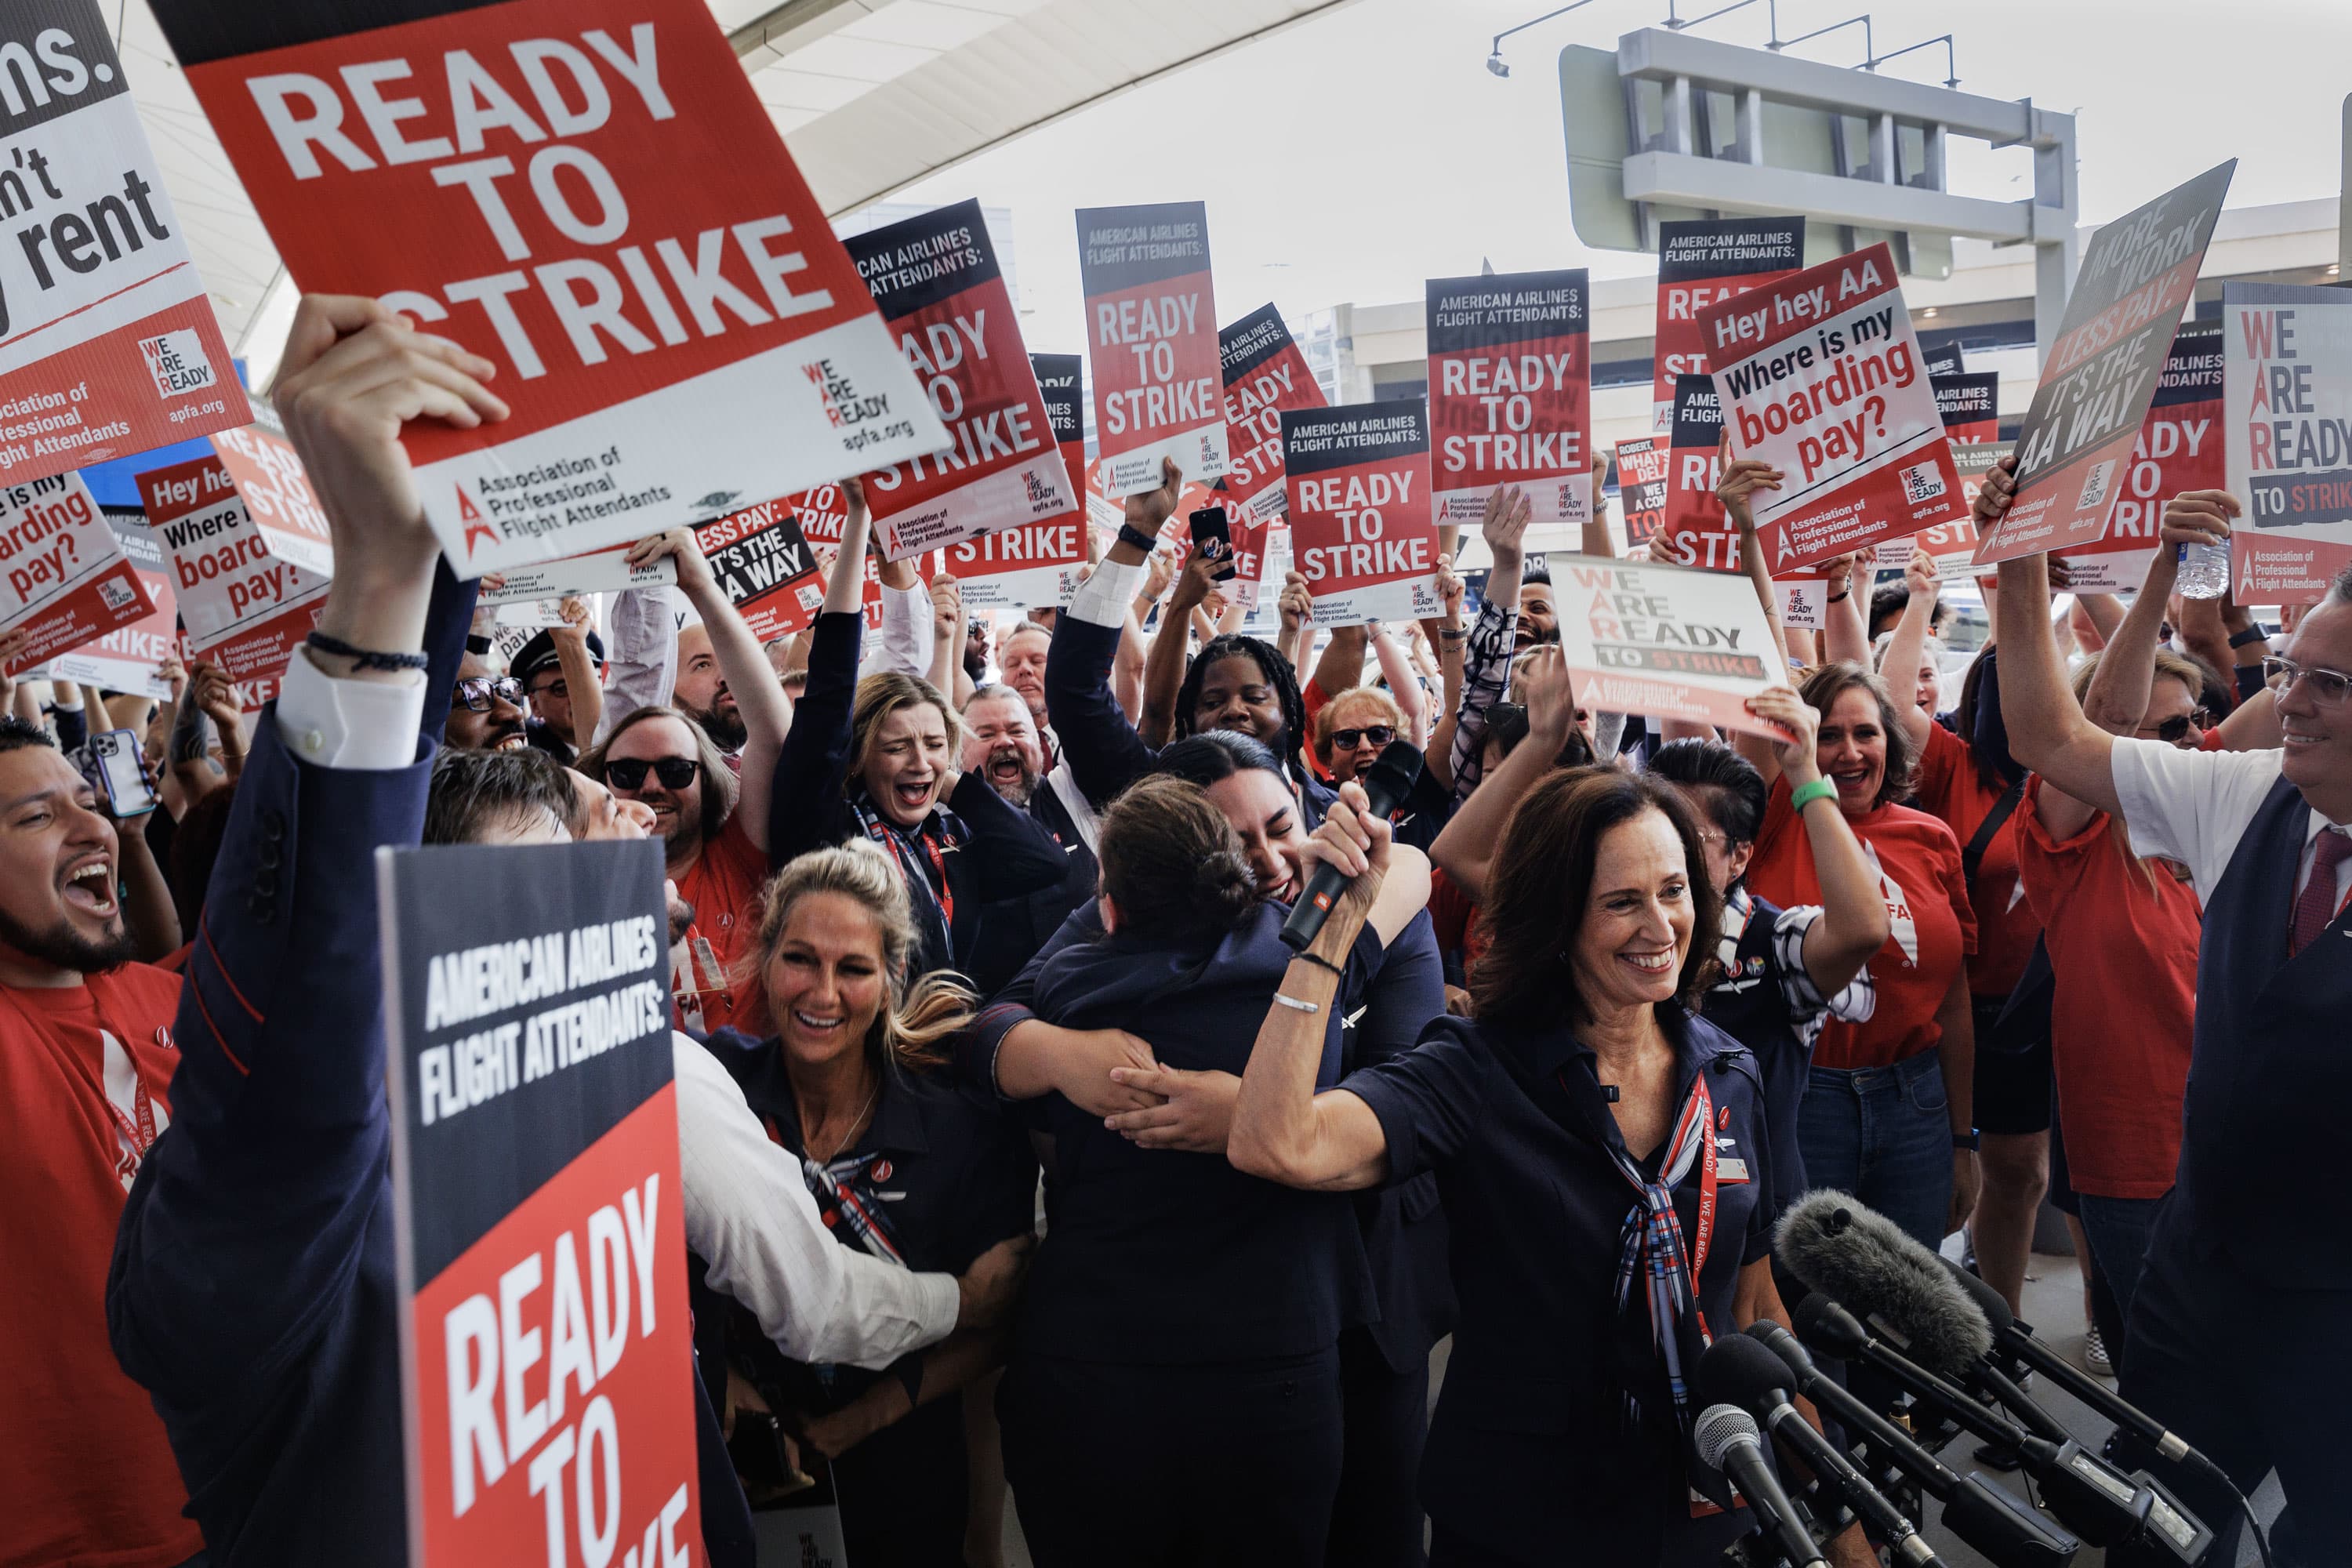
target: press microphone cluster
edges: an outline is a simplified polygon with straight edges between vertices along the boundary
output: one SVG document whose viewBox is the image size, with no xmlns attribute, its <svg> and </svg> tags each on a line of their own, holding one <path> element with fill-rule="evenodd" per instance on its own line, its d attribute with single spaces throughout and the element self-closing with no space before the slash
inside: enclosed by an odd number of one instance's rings
<svg viewBox="0 0 2352 1568">
<path fill-rule="evenodd" d="M 1796 1334 L 1762 1323 L 1757 1337 L 1792 1370 L 1806 1352 L 1869 1365 L 1906 1393 L 1916 1407 L 1943 1423 L 2014 1449 L 2063 1531 L 1973 1474 L 1963 1481 L 1910 1441 L 1887 1442 L 1891 1426 L 1851 1396 L 1826 1397 L 1831 1381 L 1817 1374 L 1797 1385 L 1873 1440 L 1874 1448 L 1946 1502 L 1945 1524 L 2002 1568 L 2064 1564 L 2081 1545 L 2134 1547 L 2186 1568 L 2202 1564 L 2214 1535 L 2167 1488 L 2144 1472 L 2126 1472 L 2071 1437 L 2064 1425 L 2027 1394 L 2003 1363 L 2011 1356 L 2041 1370 L 2056 1361 L 2015 1322 L 1997 1293 L 1958 1272 L 1886 1219 L 1844 1194 L 1821 1190 L 1793 1204 L 1779 1224 L 1775 1249 L 1782 1264 L 1812 1291 L 1793 1312 Z M 2101 1390 L 2088 1401 L 2178 1458 L 2188 1447 L 2149 1418 Z M 2072 1378 L 2052 1377 L 2073 1390 Z"/>
<path fill-rule="evenodd" d="M 1404 741 L 1392 742 L 1360 778 L 1372 815 L 1383 817 L 1395 810 L 1409 796 L 1423 768 L 1422 752 Z M 1349 879 L 1335 867 L 1319 864 L 1298 898 L 1279 933 L 1281 941 L 1294 951 L 1304 951 L 1318 936 L 1329 912 L 1348 888 Z"/>
</svg>

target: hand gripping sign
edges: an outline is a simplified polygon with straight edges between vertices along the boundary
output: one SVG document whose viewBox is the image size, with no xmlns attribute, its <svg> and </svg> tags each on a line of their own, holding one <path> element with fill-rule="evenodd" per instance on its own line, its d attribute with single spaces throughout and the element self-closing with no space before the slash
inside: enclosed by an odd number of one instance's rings
<svg viewBox="0 0 2352 1568">
<path fill-rule="evenodd" d="M 1671 431 L 1677 376 L 1707 374 L 1711 363 L 1699 317 L 1720 301 L 1784 278 L 1803 266 L 1805 220 L 1801 216 L 1672 221 L 1658 225 L 1659 263 L 1654 372 L 1654 434 L 1663 436 Z"/>
<path fill-rule="evenodd" d="M 1518 484 L 1530 498 L 1532 527 L 1581 524 L 1591 516 L 1590 400 L 1590 298 L 1586 270 L 1576 269 L 1430 279 L 1425 291 L 1434 522 L 1477 525 L 1487 497 L 1497 484 Z"/>
<path fill-rule="evenodd" d="M 1275 305 L 1270 303 L 1219 331 L 1231 469 L 1218 484 L 1236 533 L 1283 521 L 1287 508 L 1281 440 L 1280 416 L 1284 411 L 1328 407 L 1328 400 Z"/>
<path fill-rule="evenodd" d="M 2104 537 L 2123 474 L 2168 357 L 2175 329 L 2192 297 L 2200 268 L 2234 170 L 2232 159 L 2098 229 L 2086 247 L 2067 306 L 2017 439 L 2017 490 L 1999 523 L 1980 542 L 1977 564 L 2091 544 Z"/>
<path fill-rule="evenodd" d="M 1078 510 L 1077 490 L 1071 483 L 976 199 L 850 237 L 848 251 L 950 436 L 944 449 L 868 473 L 865 486 L 886 557 L 892 560 Z"/>
<path fill-rule="evenodd" d="M 0 482 L 18 484 L 247 423 L 252 416 L 140 119 L 129 82 L 110 41 L 116 29 L 92 0 L 10 0 L 0 33 L 0 205 L 10 236 L 0 263 Z"/>
<path fill-rule="evenodd" d="M 1335 627 L 1377 620 L 1402 622 L 1438 615 L 1443 607 L 1436 592 L 1438 538 L 1427 496 L 1431 470 L 1427 416 L 1418 404 L 1389 402 L 1286 412 L 1281 416 L 1294 552 L 1314 594 L 1314 625 Z"/>
<path fill-rule="evenodd" d="M 2310 605 L 2324 601 L 2336 576 L 2352 563 L 2352 300 L 2339 289 L 2230 283 L 2224 289 L 2222 321 L 2229 488 L 2247 509 L 2232 527 L 2232 571 L 2238 604 Z"/>
<path fill-rule="evenodd" d="M 1758 490 L 1750 500 L 1769 568 L 1776 574 L 1943 523 L 1963 510 L 1947 436 L 1902 298 L 1890 248 L 1882 243 L 1724 301 L 1702 316 L 1733 458 L 1766 460 L 1785 475 L 1778 490 Z"/>
<path fill-rule="evenodd" d="M 26 643 L 6 672 L 12 676 L 150 616 L 155 608 L 139 574 L 79 476 L 70 472 L 0 489 L 0 634 L 29 628 Z"/>
<path fill-rule="evenodd" d="M 368 5 L 277 5 L 241 0 L 156 0 L 153 11 L 295 282 L 306 290 L 373 296 L 492 361 L 512 418 L 470 431 L 424 419 L 403 432 L 428 520 L 459 576 L 569 556 L 714 515 L 744 496 L 770 497 L 941 449 L 948 439 L 708 8 L 669 0 L 381 0 Z"/>
<path fill-rule="evenodd" d="M 2105 536 L 2095 543 L 2063 553 L 2075 591 L 2105 592 L 2138 589 L 2159 542 L 2161 516 L 2167 500 L 2186 491 L 2223 488 L 2229 480 L 2223 448 L 2224 367 L 2221 322 L 2186 323 L 2178 331 L 2129 460 L 2117 483 L 2118 493 Z"/>
<path fill-rule="evenodd" d="M 408 1557 L 415 1568 L 535 1563 L 682 1564 L 700 1559 L 693 1360 L 660 848 L 644 841 L 524 847 L 454 846 L 379 849 L 376 892 L 382 924 Z M 404 1486 L 399 1470 L 379 1479 L 387 1489 Z"/>
<path fill-rule="evenodd" d="M 1098 442 L 1108 498 L 1117 500 L 1160 484 L 1162 458 L 1172 458 L 1190 480 L 1206 482 L 1227 473 L 1228 447 L 1204 204 L 1180 203 L 1077 210 L 1076 216 Z"/>
<path fill-rule="evenodd" d="M 1597 561 L 1570 556 L 1556 581 L 1563 655 L 1580 703 L 1594 710 L 1637 713 L 1770 735 L 1778 732 L 1746 710 L 1745 701 L 1769 686 L 1786 684 L 1789 676 L 1751 584 L 1745 576 L 1645 563 Z"/>
</svg>

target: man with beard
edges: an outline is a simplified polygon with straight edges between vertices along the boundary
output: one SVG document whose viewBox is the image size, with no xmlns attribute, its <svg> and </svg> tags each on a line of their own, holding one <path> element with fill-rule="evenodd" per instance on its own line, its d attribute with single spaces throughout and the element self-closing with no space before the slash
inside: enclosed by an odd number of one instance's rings
<svg viewBox="0 0 2352 1568">
<path fill-rule="evenodd" d="M 709 1029 L 730 1025 L 757 1035 L 765 1025 L 757 976 L 737 977 L 735 957 L 757 923 L 757 898 L 769 874 L 769 806 L 777 762 L 791 710 L 760 643 L 716 581 L 689 529 L 679 529 L 643 541 L 629 552 L 635 565 L 669 556 L 677 561 L 677 585 L 702 620 L 681 635 L 677 705 L 649 705 L 628 713 L 579 760 L 579 772 L 652 811 L 654 830 L 666 843 L 668 874 L 695 915 L 672 980 L 677 1016 L 684 1028 Z M 732 768 L 696 711 L 717 720 L 742 742 L 740 763 Z"/>
<path fill-rule="evenodd" d="M 1002 799 L 1027 812 L 1060 845 L 1067 858 L 1067 872 L 1060 882 L 1022 898 L 988 907 L 968 966 L 982 995 L 990 995 L 1020 971 L 1075 910 L 1093 898 L 1099 868 L 1094 850 L 1096 816 L 1064 762 L 1045 773 L 1036 728 L 1024 695 L 1006 685 L 990 685 L 976 689 L 962 710 L 964 738 L 960 767 L 967 773 L 978 773 Z"/>
<path fill-rule="evenodd" d="M 450 709 L 443 731 L 444 744 L 471 750 L 499 750 L 527 745 L 530 708 L 521 681 L 509 673 L 485 635 L 478 633 L 467 638 L 467 650 L 459 665 Z"/>
<path fill-rule="evenodd" d="M 96 1562 L 162 1568 L 185 1562 L 204 1545 L 194 1525 L 179 1515 L 186 1499 L 163 1426 L 143 1391 L 121 1372 L 108 1343 L 102 1287 L 124 1196 L 155 1138 L 173 1121 L 168 1094 L 177 1058 L 172 1027 L 182 988 L 178 977 L 136 963 L 119 899 L 119 835 L 90 788 L 38 726 L 0 717 L 0 1190 L 9 1196 L 0 1217 L 0 1333 L 12 1372 L 0 1384 L 0 1518 L 7 1521 L 10 1562 Z"/>
<path fill-rule="evenodd" d="M 1052 628 L 1034 621 L 1024 620 L 1006 633 L 999 642 L 998 656 L 1003 685 L 1019 694 L 1028 707 L 1048 771 L 1059 764 L 1058 745 L 1049 725 L 1044 678 L 1054 635 Z"/>
<path fill-rule="evenodd" d="M 738 767 L 748 732 L 739 702 L 720 665 L 708 625 L 691 624 L 678 631 L 677 669 L 672 702 L 682 712 L 695 721 L 729 761 L 730 765 Z M 762 654 L 761 669 L 769 668 Z"/>
</svg>

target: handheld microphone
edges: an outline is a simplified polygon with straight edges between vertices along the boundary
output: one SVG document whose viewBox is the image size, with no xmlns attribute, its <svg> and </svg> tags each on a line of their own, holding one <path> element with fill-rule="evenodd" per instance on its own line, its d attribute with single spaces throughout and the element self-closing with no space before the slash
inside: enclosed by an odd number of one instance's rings
<svg viewBox="0 0 2352 1568">
<path fill-rule="evenodd" d="M 2154 1491 L 2070 1438 L 2062 1443 L 2027 1430 L 1939 1375 L 1919 1365 L 1871 1332 L 1854 1316 L 1817 1289 L 1793 1313 L 1799 1337 L 1813 1350 L 1844 1360 L 1863 1359 L 1902 1385 L 1930 1410 L 1979 1436 L 2016 1449 L 2026 1470 L 2042 1485 L 2048 1507 L 2088 1544 L 2105 1548 L 2135 1536 L 2147 1525 L 2159 1500 Z"/>
<path fill-rule="evenodd" d="M 1853 1466 L 1850 1459 L 1806 1420 L 1790 1401 L 1788 1368 L 1764 1345 L 1744 1336 L 1727 1336 L 1714 1342 L 1702 1355 L 1696 1370 L 1696 1390 L 1704 1400 L 1736 1405 L 1749 1411 L 1892 1549 L 1896 1562 L 1916 1568 L 1942 1568 L 1942 1563 L 1908 1519 Z"/>
<path fill-rule="evenodd" d="M 1827 1568 L 1797 1509 L 1780 1484 L 1762 1449 L 1759 1429 L 1753 1418 L 1735 1405 L 1718 1404 L 1703 1410 L 1692 1431 L 1693 1445 L 1702 1463 L 1728 1476 L 1756 1513 L 1759 1524 L 1791 1568 Z"/>
<path fill-rule="evenodd" d="M 1746 1332 L 1780 1359 L 1795 1386 L 1819 1407 L 1835 1414 L 1850 1430 L 1868 1437 L 1874 1453 L 1884 1456 L 1944 1504 L 1943 1525 L 1998 1568 L 2066 1568 L 2080 1549 L 2080 1540 L 2032 1510 L 2011 1493 L 1974 1473 L 1963 1477 L 1951 1470 L 1903 1429 L 1819 1369 L 1797 1337 L 1778 1322 L 1759 1319 Z"/>
<path fill-rule="evenodd" d="M 1294 951 L 1303 951 L 1317 938 L 1330 910 L 1347 889 L 1350 879 L 1335 868 L 1326 864 L 1318 866 L 1280 931 L 1280 940 Z M 1424 763 L 1421 752 L 1401 739 L 1391 743 L 1360 779 L 1373 814 L 1386 816 L 1406 798 L 1420 777 Z"/>
</svg>

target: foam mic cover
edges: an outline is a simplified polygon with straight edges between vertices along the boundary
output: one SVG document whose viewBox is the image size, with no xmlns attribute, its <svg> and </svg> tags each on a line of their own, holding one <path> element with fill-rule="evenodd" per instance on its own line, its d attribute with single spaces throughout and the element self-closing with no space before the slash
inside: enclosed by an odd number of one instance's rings
<svg viewBox="0 0 2352 1568">
<path fill-rule="evenodd" d="M 1905 1354 L 1920 1365 L 1947 1377 L 1958 1378 L 1992 1347 L 1992 1334 L 1984 1314 L 1954 1282 L 1939 1257 L 1916 1242 L 1889 1220 L 1844 1193 L 1826 1188 L 1806 1194 L 1784 1214 L 1776 1230 L 1776 1254 L 1791 1273 L 1862 1317 L 1874 1320 L 1900 1339 Z"/>
<path fill-rule="evenodd" d="M 1402 740 L 1391 742 L 1360 779 L 1372 815 L 1384 816 L 1394 810 L 1409 795 L 1423 772 L 1423 759 L 1420 750 Z M 1328 914 L 1349 885 L 1349 879 L 1329 865 L 1318 865 L 1303 890 L 1280 931 L 1280 939 L 1294 951 L 1302 951 L 1314 941 Z"/>
<path fill-rule="evenodd" d="M 1789 1367 L 1769 1348 L 1745 1335 L 1730 1335 L 1715 1341 L 1701 1356 L 1696 1370 L 1695 1389 L 1703 1405 L 1729 1404 L 1749 1411 L 1767 1410 L 1788 1400 L 1795 1380 Z"/>
</svg>

